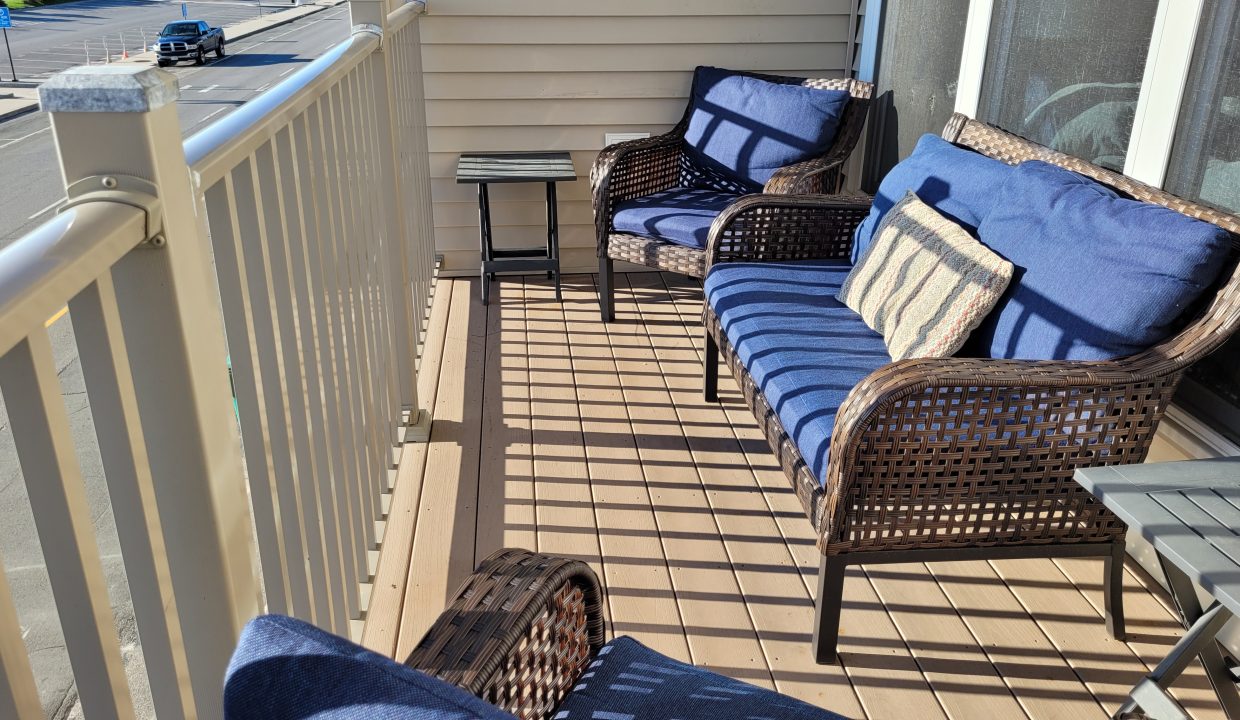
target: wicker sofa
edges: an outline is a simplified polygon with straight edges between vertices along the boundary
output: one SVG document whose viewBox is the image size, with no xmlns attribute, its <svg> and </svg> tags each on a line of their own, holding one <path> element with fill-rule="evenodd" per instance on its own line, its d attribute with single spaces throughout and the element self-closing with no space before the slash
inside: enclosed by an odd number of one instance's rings
<svg viewBox="0 0 1240 720">
<path fill-rule="evenodd" d="M 690 102 L 683 117 L 671 131 L 659 136 L 620 143 L 605 148 L 597 158 L 590 175 L 600 269 L 600 305 L 604 321 L 614 320 L 614 261 L 619 260 L 697 278 L 704 277 L 707 263 L 703 249 L 636 234 L 616 231 L 612 223 L 619 203 L 681 186 L 693 186 L 704 183 L 731 190 L 738 195 L 754 191 L 696 162 L 692 154 L 686 152 L 686 133 L 689 129 L 693 106 Z M 873 84 L 855 79 L 809 79 L 748 73 L 737 74 L 778 84 L 799 85 L 815 89 L 847 91 L 851 97 L 841 118 L 832 144 L 822 156 L 781 168 L 762 187 L 763 193 L 792 194 L 837 192 L 841 177 L 841 168 L 852 152 L 861 134 L 873 92 Z"/>
<path fill-rule="evenodd" d="M 953 144 L 1012 165 L 1034 158 L 1087 176 L 1133 199 L 1161 205 L 1230 232 L 1232 251 L 1219 280 L 1179 332 L 1144 352 L 1110 361 L 1032 361 L 962 357 L 904 360 L 883 365 L 852 387 L 834 413 L 823 477 L 817 477 L 780 416 L 739 356 L 709 299 L 705 308 L 705 396 L 716 401 L 720 355 L 733 374 L 816 531 L 821 558 L 814 643 L 819 663 L 835 660 L 844 573 L 846 565 L 972 559 L 1099 556 L 1105 559 L 1107 626 L 1117 639 L 1124 635 L 1121 583 L 1126 526 L 1072 480 L 1075 468 L 1141 462 L 1186 368 L 1224 343 L 1240 322 L 1240 274 L 1235 267 L 1240 218 L 1180 199 L 1119 174 L 1057 152 L 958 114 L 952 118 L 941 136 Z M 723 271 L 723 264 L 849 258 L 855 229 L 869 213 L 869 199 L 804 196 L 748 196 L 729 208 L 713 227 L 708 247 L 709 272 Z"/>
<path fill-rule="evenodd" d="M 759 717 L 782 720 L 845 720 L 840 716 L 795 699 L 663 656 L 628 637 L 619 637 L 605 644 L 602 593 L 595 573 L 583 562 L 505 548 L 484 561 L 464 584 L 403 665 L 293 618 L 263 615 L 247 624 L 231 661 L 224 684 L 224 720 L 265 720 L 298 717 L 347 720 L 374 717 L 437 720 L 524 720 L 638 717 L 647 719 L 714 720 L 721 718 Z"/>
</svg>

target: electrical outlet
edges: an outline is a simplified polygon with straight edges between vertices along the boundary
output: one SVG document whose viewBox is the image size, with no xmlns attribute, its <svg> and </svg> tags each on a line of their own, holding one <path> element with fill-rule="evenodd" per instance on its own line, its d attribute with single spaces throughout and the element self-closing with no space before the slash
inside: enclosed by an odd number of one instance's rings
<svg viewBox="0 0 1240 720">
<path fill-rule="evenodd" d="M 646 132 L 631 132 L 629 133 L 605 133 L 605 146 L 609 146 L 618 143 L 638 139 L 650 138 L 650 133 Z"/>
</svg>

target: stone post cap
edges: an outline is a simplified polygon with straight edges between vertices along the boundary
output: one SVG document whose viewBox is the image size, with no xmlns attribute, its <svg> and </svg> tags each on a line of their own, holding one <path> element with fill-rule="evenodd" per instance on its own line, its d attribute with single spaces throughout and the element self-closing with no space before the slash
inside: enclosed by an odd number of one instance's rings
<svg viewBox="0 0 1240 720">
<path fill-rule="evenodd" d="M 176 101 L 180 95 L 176 76 L 157 68 L 133 64 L 112 65 L 80 66 L 59 73 L 39 86 L 40 109 L 47 112 L 119 112 L 136 113 L 149 112 Z"/>
</svg>

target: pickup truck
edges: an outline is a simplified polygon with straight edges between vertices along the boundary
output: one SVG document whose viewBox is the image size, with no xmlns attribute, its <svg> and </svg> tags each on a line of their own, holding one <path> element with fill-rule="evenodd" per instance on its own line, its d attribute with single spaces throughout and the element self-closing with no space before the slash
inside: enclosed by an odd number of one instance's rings
<svg viewBox="0 0 1240 720">
<path fill-rule="evenodd" d="M 161 31 L 155 47 L 158 65 L 162 67 L 184 60 L 194 60 L 197 65 L 205 64 L 207 53 L 213 51 L 217 58 L 223 58 L 225 54 L 225 39 L 222 29 L 210 27 L 207 22 L 187 20 L 169 23 Z"/>
</svg>

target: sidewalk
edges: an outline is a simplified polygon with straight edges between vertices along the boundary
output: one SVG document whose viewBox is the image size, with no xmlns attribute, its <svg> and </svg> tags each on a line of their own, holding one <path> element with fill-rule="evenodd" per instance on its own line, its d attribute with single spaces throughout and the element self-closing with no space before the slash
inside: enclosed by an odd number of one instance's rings
<svg viewBox="0 0 1240 720">
<path fill-rule="evenodd" d="M 254 18 L 224 27 L 226 41 L 231 43 L 345 3 L 348 0 L 318 0 L 300 6 Z M 0 123 L 34 111 L 38 110 L 37 85 L 29 83 L 0 83 Z M 155 64 L 155 52 L 147 51 L 116 62 L 130 63 Z"/>
</svg>

